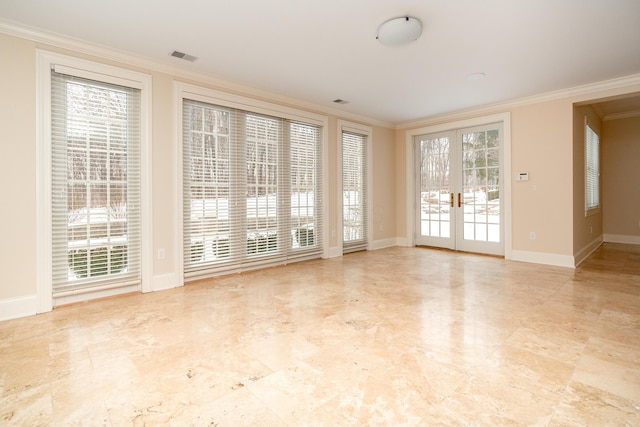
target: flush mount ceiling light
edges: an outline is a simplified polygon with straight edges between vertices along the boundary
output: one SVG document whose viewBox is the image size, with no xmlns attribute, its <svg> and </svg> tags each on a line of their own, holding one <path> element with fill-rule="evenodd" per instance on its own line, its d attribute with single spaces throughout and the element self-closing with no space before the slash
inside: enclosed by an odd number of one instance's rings
<svg viewBox="0 0 640 427">
<path fill-rule="evenodd" d="M 380 25 L 377 31 L 376 39 L 385 45 L 394 46 L 406 44 L 416 40 L 422 33 L 422 22 L 416 18 L 406 16 L 389 20 Z"/>
</svg>

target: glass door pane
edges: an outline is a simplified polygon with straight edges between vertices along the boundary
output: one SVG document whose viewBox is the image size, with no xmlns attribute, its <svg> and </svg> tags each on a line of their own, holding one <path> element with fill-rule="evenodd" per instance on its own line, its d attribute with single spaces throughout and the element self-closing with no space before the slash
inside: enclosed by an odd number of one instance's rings
<svg viewBox="0 0 640 427">
<path fill-rule="evenodd" d="M 419 174 L 420 198 L 420 236 L 451 238 L 450 197 L 451 193 L 450 182 L 450 138 L 446 136 L 437 138 L 421 140 L 419 144 L 420 156 L 420 170 Z"/>
<path fill-rule="evenodd" d="M 501 242 L 500 211 L 500 190 L 499 133 L 498 129 L 492 129 L 462 133 L 463 160 L 462 187 L 463 222 L 463 239 L 472 241 L 493 242 Z"/>
</svg>

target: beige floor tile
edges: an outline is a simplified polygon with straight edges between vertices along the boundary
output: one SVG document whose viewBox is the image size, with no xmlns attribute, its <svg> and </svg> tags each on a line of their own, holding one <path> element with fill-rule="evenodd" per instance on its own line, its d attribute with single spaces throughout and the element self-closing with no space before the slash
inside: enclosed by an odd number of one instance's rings
<svg viewBox="0 0 640 427">
<path fill-rule="evenodd" d="M 135 294 L 65 306 L 39 316 L 0 322 L 0 425 L 116 425 L 305 426 L 349 425 L 464 426 L 561 426 L 640 425 L 640 250 L 636 246 L 605 244 L 576 270 L 507 261 L 499 258 L 420 248 L 392 248 L 197 281 L 180 288 L 149 294 Z"/>
</svg>

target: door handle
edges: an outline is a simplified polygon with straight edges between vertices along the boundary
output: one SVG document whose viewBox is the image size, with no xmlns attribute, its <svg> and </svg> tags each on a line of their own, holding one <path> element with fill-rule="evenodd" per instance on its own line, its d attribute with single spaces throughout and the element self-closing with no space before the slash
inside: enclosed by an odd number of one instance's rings
<svg viewBox="0 0 640 427">
<path fill-rule="evenodd" d="M 462 202 L 461 193 L 458 193 L 458 207 L 460 208 L 462 204 Z"/>
<path fill-rule="evenodd" d="M 450 193 L 450 206 L 453 207 L 454 207 L 454 193 Z"/>
</svg>

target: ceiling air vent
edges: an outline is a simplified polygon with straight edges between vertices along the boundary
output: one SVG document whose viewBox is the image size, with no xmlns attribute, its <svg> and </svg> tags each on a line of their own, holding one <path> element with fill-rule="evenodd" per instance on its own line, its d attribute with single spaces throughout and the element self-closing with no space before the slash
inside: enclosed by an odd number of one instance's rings
<svg viewBox="0 0 640 427">
<path fill-rule="evenodd" d="M 332 101 L 335 103 L 340 104 L 342 105 L 347 104 L 350 102 L 342 99 L 336 99 Z"/>
<path fill-rule="evenodd" d="M 197 59 L 195 56 L 189 55 L 185 53 L 178 51 L 174 51 L 169 55 L 180 59 L 188 60 L 187 61 L 193 62 Z"/>
</svg>

